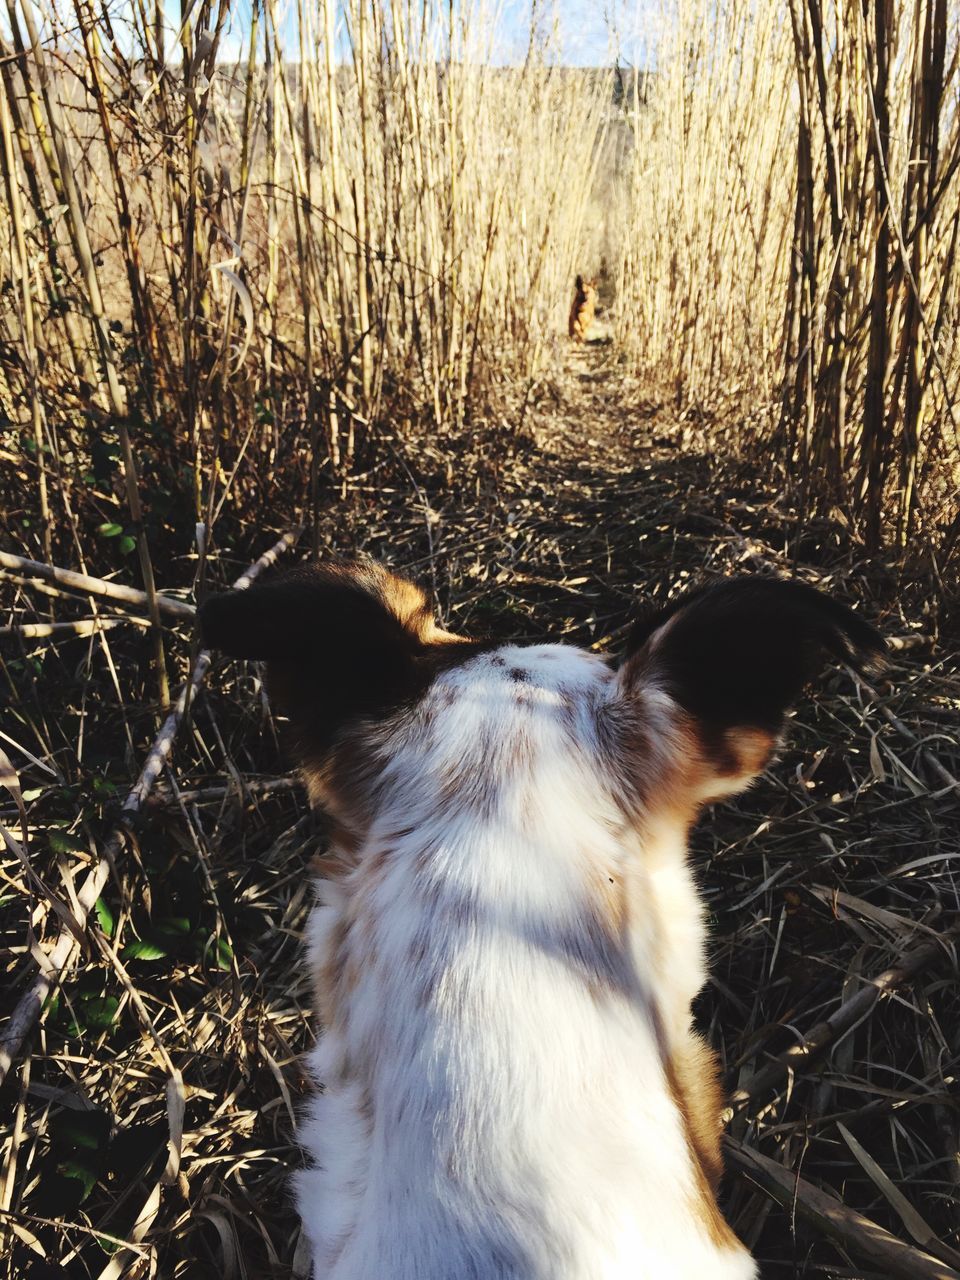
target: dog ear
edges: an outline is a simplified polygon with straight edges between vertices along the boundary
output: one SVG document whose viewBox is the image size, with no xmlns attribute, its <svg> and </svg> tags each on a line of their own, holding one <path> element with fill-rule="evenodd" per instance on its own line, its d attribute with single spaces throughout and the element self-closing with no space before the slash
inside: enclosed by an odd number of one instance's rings
<svg viewBox="0 0 960 1280">
<path fill-rule="evenodd" d="M 339 560 L 297 569 L 268 583 L 209 597 L 198 610 L 198 621 L 204 645 L 236 657 L 266 661 L 267 689 L 280 710 L 289 716 L 299 739 L 314 752 L 326 745 L 341 726 L 351 718 L 380 716 L 420 693 L 432 679 L 437 651 L 458 643 L 457 638 L 437 628 L 423 591 L 372 562 Z"/>
<path fill-rule="evenodd" d="M 802 583 L 766 577 L 729 579 L 680 597 L 665 608 L 637 621 L 630 635 L 619 681 L 625 693 L 650 687 L 666 694 L 682 712 L 701 749 L 700 753 L 712 778 L 702 779 L 705 798 L 739 790 L 763 769 L 775 747 L 787 713 L 806 683 L 816 675 L 827 656 L 870 672 L 880 668 L 886 644 L 876 630 L 851 609 Z"/>
</svg>

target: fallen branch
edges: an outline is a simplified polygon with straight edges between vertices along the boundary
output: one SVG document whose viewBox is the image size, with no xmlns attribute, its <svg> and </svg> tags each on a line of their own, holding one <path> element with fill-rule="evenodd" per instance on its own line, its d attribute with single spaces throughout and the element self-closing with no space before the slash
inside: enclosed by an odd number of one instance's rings
<svg viewBox="0 0 960 1280">
<path fill-rule="evenodd" d="M 886 636 L 885 638 L 888 649 L 894 652 L 907 652 L 922 648 L 931 647 L 934 643 L 934 637 L 923 633 L 912 633 L 904 636 Z"/>
<path fill-rule="evenodd" d="M 846 1205 L 832 1194 L 822 1190 L 774 1161 L 747 1147 L 729 1136 L 724 1136 L 723 1143 L 726 1166 L 739 1177 L 749 1180 L 783 1206 L 802 1217 L 847 1251 L 875 1265 L 883 1275 L 896 1280 L 960 1280 L 960 1273 L 925 1252 L 907 1244 Z"/>
<path fill-rule="evenodd" d="M 841 1005 L 826 1019 L 815 1025 L 804 1038 L 754 1074 L 743 1087 L 735 1091 L 730 1097 L 730 1114 L 781 1085 L 789 1073 L 807 1067 L 829 1046 L 838 1040 L 869 1014 L 882 995 L 893 990 L 915 976 L 936 958 L 948 951 L 960 931 L 960 926 L 955 926 L 946 932 L 924 943 L 911 952 L 897 965 L 866 981 L 865 985 Z"/>
<path fill-rule="evenodd" d="M 197 656 L 190 678 L 181 689 L 175 705 L 166 718 L 148 754 L 138 778 L 123 804 L 118 822 L 105 841 L 99 857 L 76 895 L 77 912 L 73 923 L 77 931 L 84 929 L 88 915 L 105 886 L 116 858 L 120 852 L 134 820 L 169 758 L 187 705 L 191 703 L 212 663 L 209 650 L 201 650 Z M 0 1037 L 0 1084 L 4 1079 L 40 1015 L 46 1000 L 59 982 L 78 945 L 74 931 L 64 926 L 53 949 L 44 958 L 35 980 L 18 1002 Z M 301 529 L 286 534 L 234 583 L 234 589 L 244 589 L 296 542 L 300 535 Z"/>
<path fill-rule="evenodd" d="M 47 582 L 51 582 L 75 592 L 115 601 L 142 611 L 150 609 L 150 600 L 147 593 L 106 580 L 28 559 L 0 550 L 0 569 L 10 570 L 13 574 L 25 575 Z M 189 603 L 158 594 L 156 598 L 156 605 L 160 614 L 179 621 L 190 621 L 196 613 L 195 607 Z"/>
<path fill-rule="evenodd" d="M 0 627 L 0 638 L 17 636 L 23 639 L 38 639 L 61 636 L 83 637 L 127 623 L 146 627 L 152 625 L 148 619 L 136 617 L 109 617 L 107 618 L 90 618 L 67 622 L 45 623 L 27 623 Z"/>
</svg>

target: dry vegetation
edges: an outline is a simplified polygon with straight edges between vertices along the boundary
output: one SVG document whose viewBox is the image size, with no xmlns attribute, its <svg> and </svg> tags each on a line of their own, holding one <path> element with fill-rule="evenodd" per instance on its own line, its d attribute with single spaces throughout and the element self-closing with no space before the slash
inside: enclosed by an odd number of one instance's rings
<svg viewBox="0 0 960 1280">
<path fill-rule="evenodd" d="M 156 7 L 9 2 L 0 27 L 0 672 L 5 700 L 0 726 L 0 928 L 5 984 L 0 1027 L 0 1266 L 7 1277 L 279 1277 L 305 1273 L 284 1183 L 311 1024 L 297 941 L 308 903 L 307 865 L 325 839 L 285 766 L 254 669 L 211 665 L 190 634 L 193 603 L 207 590 L 322 548 L 368 549 L 428 584 L 449 626 L 477 633 L 560 636 L 612 652 L 640 595 L 667 596 L 701 573 L 789 571 L 856 601 L 896 641 L 889 681 L 872 691 L 842 671 L 799 710 L 787 752 L 754 791 L 711 815 L 695 839 L 713 919 L 715 974 L 700 1010 L 731 1087 L 729 1214 L 771 1277 L 960 1276 L 956 964 L 960 682 L 955 653 L 960 471 L 957 430 L 960 197 L 960 12 L 953 0 L 678 0 L 662 4 L 654 75 L 558 67 L 548 13 L 536 12 L 525 61 L 496 68 L 497 15 L 414 0 L 255 0 L 251 24 L 202 0 L 173 33 Z M 574 275 L 598 273 L 604 312 L 593 343 L 572 353 L 565 335 Z"/>
</svg>

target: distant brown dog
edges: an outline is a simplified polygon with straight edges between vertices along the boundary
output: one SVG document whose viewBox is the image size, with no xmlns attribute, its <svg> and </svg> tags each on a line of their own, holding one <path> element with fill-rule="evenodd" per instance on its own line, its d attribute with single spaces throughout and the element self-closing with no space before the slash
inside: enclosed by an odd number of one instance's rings
<svg viewBox="0 0 960 1280">
<path fill-rule="evenodd" d="M 582 275 L 577 275 L 575 282 L 575 292 L 569 316 L 569 337 L 575 341 L 584 342 L 595 317 L 598 295 L 596 284 L 593 280 L 584 281 Z"/>
</svg>

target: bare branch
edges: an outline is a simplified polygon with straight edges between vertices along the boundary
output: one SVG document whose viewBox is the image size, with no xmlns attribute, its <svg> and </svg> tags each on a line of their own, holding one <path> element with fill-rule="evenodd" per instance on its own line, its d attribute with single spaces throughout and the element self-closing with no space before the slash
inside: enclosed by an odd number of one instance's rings
<svg viewBox="0 0 960 1280">
<path fill-rule="evenodd" d="M 25 574 L 47 582 L 53 582 L 72 591 L 101 598 L 109 599 L 121 604 L 143 610 L 150 606 L 147 593 L 113 582 L 25 558 L 0 550 L 0 569 L 7 569 L 16 574 Z M 157 606 L 160 614 L 181 621 L 191 620 L 195 614 L 195 606 L 163 595 L 157 595 Z"/>
<path fill-rule="evenodd" d="M 41 1014 L 44 1004 L 61 979 L 77 947 L 75 931 L 85 928 L 88 915 L 106 884 L 116 857 L 122 850 L 133 820 L 169 759 L 186 707 L 196 694 L 211 664 L 210 652 L 202 649 L 198 654 L 189 680 L 182 688 L 147 756 L 140 774 L 122 806 L 120 820 L 103 844 L 100 855 L 77 893 L 77 913 L 73 931 L 64 925 L 53 948 L 46 956 L 40 972 L 18 1002 L 0 1038 L 0 1084 L 4 1080 Z M 244 589 L 298 541 L 301 530 L 286 534 L 234 583 L 235 589 Z M 6 561 L 20 559 L 0 552 Z"/>
</svg>

